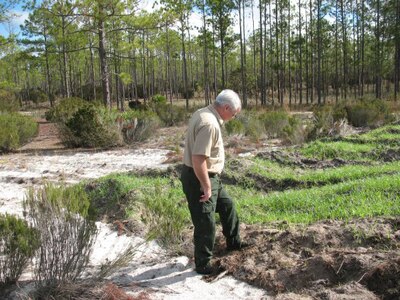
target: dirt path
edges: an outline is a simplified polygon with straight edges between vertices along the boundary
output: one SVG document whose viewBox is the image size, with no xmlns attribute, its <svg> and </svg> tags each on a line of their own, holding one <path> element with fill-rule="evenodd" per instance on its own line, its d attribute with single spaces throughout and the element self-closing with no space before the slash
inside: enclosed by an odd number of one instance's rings
<svg viewBox="0 0 400 300">
<path fill-rule="evenodd" d="M 42 118 L 37 120 L 39 126 L 38 135 L 34 140 L 20 148 L 19 151 L 24 152 L 40 150 L 59 150 L 65 148 L 60 139 L 58 134 L 58 130 L 55 123 L 51 123 Z"/>
</svg>

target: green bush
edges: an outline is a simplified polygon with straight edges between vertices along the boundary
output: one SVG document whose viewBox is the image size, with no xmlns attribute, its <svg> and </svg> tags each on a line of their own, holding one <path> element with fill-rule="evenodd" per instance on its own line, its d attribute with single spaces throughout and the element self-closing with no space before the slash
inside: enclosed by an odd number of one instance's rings
<svg viewBox="0 0 400 300">
<path fill-rule="evenodd" d="M 65 145 L 75 147 L 110 147 L 122 145 L 122 137 L 117 122 L 116 123 L 117 116 L 115 112 L 111 112 L 104 108 L 91 106 L 87 105 L 77 110 L 68 121 L 60 127 L 61 139 Z"/>
<path fill-rule="evenodd" d="M 328 105 L 318 105 L 313 108 L 313 115 L 314 115 L 312 128 L 308 135 L 308 139 L 311 140 L 328 135 L 328 134 L 333 127 L 335 122 L 334 111 L 333 107 Z"/>
<path fill-rule="evenodd" d="M 347 117 L 346 102 L 344 101 L 340 101 L 334 105 L 332 109 L 333 109 L 332 115 L 334 122 L 349 118 Z"/>
<path fill-rule="evenodd" d="M 147 139 L 152 136 L 160 125 L 160 121 L 158 117 L 155 113 L 148 111 L 137 111 L 131 110 L 121 114 L 120 123 L 120 128 L 125 142 L 129 144 L 136 141 L 143 141 Z"/>
<path fill-rule="evenodd" d="M 0 285 L 7 285 L 16 282 L 22 273 L 29 260 L 34 254 L 40 243 L 38 232 L 27 224 L 27 222 L 14 216 L 6 214 L 7 215 L 0 214 Z"/>
<path fill-rule="evenodd" d="M 30 100 L 35 104 L 42 103 L 48 101 L 48 97 L 46 93 L 42 90 L 39 88 L 31 88 L 29 92 Z"/>
<path fill-rule="evenodd" d="M 225 128 L 227 132 L 229 135 L 236 134 L 241 134 L 245 133 L 245 128 L 244 124 L 240 118 L 239 117 L 231 120 L 225 124 Z"/>
<path fill-rule="evenodd" d="M 245 127 L 245 135 L 250 137 L 253 141 L 257 142 L 262 136 L 265 133 L 265 129 L 263 125 L 258 118 L 254 117 L 253 118 L 250 114 L 246 116 L 246 120 L 244 121 Z"/>
<path fill-rule="evenodd" d="M 15 93 L 7 89 L 0 89 L 0 112 L 11 112 L 18 111 L 20 107 L 20 104 L 15 95 Z"/>
<path fill-rule="evenodd" d="M 290 117 L 288 113 L 284 111 L 269 111 L 271 112 L 266 112 L 260 115 L 259 118 L 262 123 L 264 126 L 266 134 L 270 137 L 274 138 L 278 138 L 285 137 L 285 127 L 290 126 L 289 121 L 289 117 Z"/>
<path fill-rule="evenodd" d="M 183 98 L 187 99 L 185 98 L 192 99 L 194 96 L 195 90 L 192 88 L 188 88 L 187 92 L 182 89 L 181 93 Z"/>
<path fill-rule="evenodd" d="M 146 208 L 142 211 L 142 220 L 148 227 L 148 237 L 151 239 L 157 239 L 166 246 L 179 248 L 178 245 L 182 243 L 184 229 L 189 225 L 189 216 L 186 207 L 176 199 L 182 199 L 182 193 L 180 189 L 175 188 L 159 183 L 155 183 L 153 187 L 140 191 L 144 193 L 137 193 L 133 200 L 143 202 Z M 170 184 L 173 184 L 172 179 Z"/>
<path fill-rule="evenodd" d="M 302 122 L 299 118 L 295 117 L 290 117 L 289 120 L 289 125 L 283 129 L 284 132 L 286 136 L 285 138 L 285 142 L 289 144 L 297 144 L 295 145 L 301 144 L 305 142 L 307 138 L 307 132 L 305 128 L 303 126 Z"/>
<path fill-rule="evenodd" d="M 162 95 L 158 94 L 157 94 L 152 97 L 152 102 L 156 104 L 165 104 L 167 101 L 166 97 Z"/>
<path fill-rule="evenodd" d="M 37 134 L 38 130 L 38 124 L 32 117 L 26 116 L 21 115 L 17 113 L 5 113 L 0 115 L 0 151 L 5 152 L 12 151 L 17 149 L 26 143 Z"/>
<path fill-rule="evenodd" d="M 74 97 L 70 98 L 67 98 L 63 100 L 58 104 L 49 110 L 45 113 L 46 120 L 52 122 L 64 123 L 68 121 L 76 111 L 86 106 L 93 105 L 88 102 L 82 99 Z"/>
<path fill-rule="evenodd" d="M 264 126 L 264 131 L 269 137 L 274 138 L 279 138 L 284 140 L 284 142 L 291 144 L 296 144 L 304 142 L 305 138 L 305 132 L 302 125 L 301 121 L 297 118 L 282 110 L 278 111 L 272 111 L 264 113 L 259 116 L 260 123 Z"/>
<path fill-rule="evenodd" d="M 186 110 L 184 107 L 177 106 L 173 106 L 167 103 L 160 103 L 156 104 L 152 104 L 152 109 L 158 116 L 163 123 L 164 124 L 168 126 L 178 125 L 183 123 L 187 121 L 188 117 Z"/>
<path fill-rule="evenodd" d="M 94 241 L 96 236 L 97 230 L 94 220 L 88 219 L 89 203 L 88 197 L 81 186 L 71 188 L 59 187 L 49 184 L 38 190 L 30 189 L 24 201 L 24 207 L 26 216 L 31 220 L 33 225 L 40 232 L 40 243 L 37 256 L 34 262 L 34 272 L 36 284 L 42 291 L 64 283 L 76 281 L 84 270 L 88 263 Z"/>
<path fill-rule="evenodd" d="M 380 126 L 390 121 L 390 114 L 388 105 L 382 100 L 376 99 L 371 101 L 360 101 L 354 104 L 346 105 L 347 117 L 350 124 L 357 127 L 365 127 L 363 126 L 375 127 Z"/>
</svg>

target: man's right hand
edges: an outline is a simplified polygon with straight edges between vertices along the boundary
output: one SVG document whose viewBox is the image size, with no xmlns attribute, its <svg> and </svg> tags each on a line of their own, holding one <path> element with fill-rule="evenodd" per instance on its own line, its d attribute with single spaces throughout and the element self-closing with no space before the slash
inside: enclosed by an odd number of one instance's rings
<svg viewBox="0 0 400 300">
<path fill-rule="evenodd" d="M 209 201 L 209 200 L 211 197 L 211 189 L 207 189 L 207 191 L 203 191 L 203 193 L 200 198 L 200 202 L 205 202 Z"/>
<path fill-rule="evenodd" d="M 208 202 L 211 197 L 211 183 L 208 174 L 206 159 L 206 156 L 202 155 L 192 155 L 192 162 L 194 171 L 199 181 L 202 188 L 203 193 L 199 200 L 201 202 Z"/>
</svg>

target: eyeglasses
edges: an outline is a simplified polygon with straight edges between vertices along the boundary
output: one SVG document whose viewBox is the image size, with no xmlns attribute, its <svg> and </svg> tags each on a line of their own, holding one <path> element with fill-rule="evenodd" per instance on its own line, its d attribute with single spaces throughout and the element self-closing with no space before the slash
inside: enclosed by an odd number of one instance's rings
<svg viewBox="0 0 400 300">
<path fill-rule="evenodd" d="M 233 109 L 232 107 L 228 106 L 231 112 L 232 116 L 232 118 L 235 118 L 238 112 L 238 111 Z"/>
</svg>

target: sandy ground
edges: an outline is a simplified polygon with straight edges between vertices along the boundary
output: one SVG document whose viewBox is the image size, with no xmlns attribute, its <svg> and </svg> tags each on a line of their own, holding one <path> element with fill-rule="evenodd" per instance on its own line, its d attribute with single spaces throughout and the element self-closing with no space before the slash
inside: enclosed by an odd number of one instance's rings
<svg viewBox="0 0 400 300">
<path fill-rule="evenodd" d="M 113 259 L 131 245 L 135 246 L 136 252 L 135 259 L 126 267 L 118 271 L 108 279 L 125 290 L 129 294 L 135 295 L 145 292 L 152 299 L 265 299 L 266 291 L 237 280 L 230 276 L 226 276 L 210 283 L 205 281 L 202 276 L 193 271 L 193 261 L 187 257 L 172 257 L 155 242 L 145 242 L 142 238 L 123 235 L 118 235 L 116 231 L 107 224 L 97 223 L 99 230 L 99 234 L 95 243 L 90 265 L 95 267 Z M 66 183 L 71 184 L 86 179 L 97 178 L 115 172 L 131 171 L 135 169 L 140 170 L 147 168 L 167 168 L 168 164 L 162 164 L 167 158 L 168 150 L 158 149 L 145 149 L 137 150 L 125 149 L 97 152 L 79 152 L 65 151 L 54 149 L 50 151 L 31 151 L 28 146 L 24 146 L 24 152 L 0 156 L 0 213 L 8 213 L 22 216 L 22 202 L 28 188 L 40 186 L 46 182 Z M 29 280 L 30 274 L 25 272 L 20 280 Z"/>
</svg>

